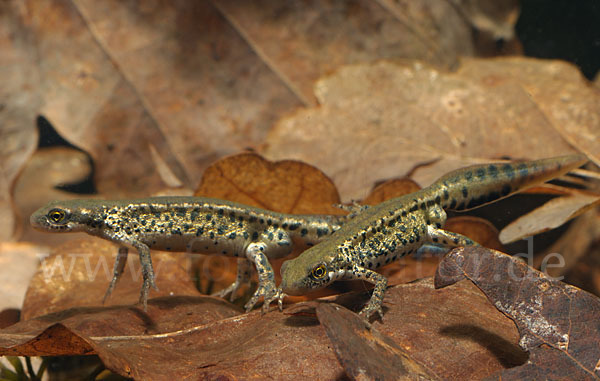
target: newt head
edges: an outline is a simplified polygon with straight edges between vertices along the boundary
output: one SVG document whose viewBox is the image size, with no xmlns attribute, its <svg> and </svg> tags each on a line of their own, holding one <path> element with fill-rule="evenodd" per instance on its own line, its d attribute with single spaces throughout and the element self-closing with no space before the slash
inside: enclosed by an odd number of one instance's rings
<svg viewBox="0 0 600 381">
<path fill-rule="evenodd" d="M 72 200 L 70 201 L 53 201 L 33 213 L 30 218 L 30 223 L 36 230 L 56 232 L 77 232 L 90 230 L 90 221 L 93 221 L 92 215 L 93 213 L 89 205 L 90 200 Z"/>
<path fill-rule="evenodd" d="M 330 249 L 329 245 L 324 245 L 324 242 L 304 251 L 301 255 L 294 259 L 286 261 L 282 264 L 281 271 L 282 280 L 281 287 L 286 294 L 293 295 L 302 295 L 311 291 L 323 288 L 338 279 L 338 271 L 334 269 L 332 264 L 335 257 L 329 253 L 335 253 L 335 251 Z"/>
</svg>

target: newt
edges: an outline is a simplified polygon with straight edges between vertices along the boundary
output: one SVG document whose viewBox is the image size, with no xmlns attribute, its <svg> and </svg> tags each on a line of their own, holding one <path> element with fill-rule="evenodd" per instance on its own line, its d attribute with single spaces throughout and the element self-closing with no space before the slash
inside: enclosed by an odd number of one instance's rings
<svg viewBox="0 0 600 381">
<path fill-rule="evenodd" d="M 150 250 L 181 251 L 210 254 L 215 253 L 238 258 L 236 281 L 216 295 L 224 297 L 231 293 L 231 301 L 240 286 L 250 280 L 252 263 L 258 272 L 258 288 L 244 308 L 249 312 L 262 295 L 264 299 L 263 312 L 267 310 L 272 302 L 277 299 L 281 310 L 283 294 L 275 285 L 274 272 L 268 259 L 281 258 L 291 253 L 294 242 L 310 246 L 324 239 L 338 229 L 346 218 L 351 218 L 359 211 L 359 207 L 345 207 L 353 212 L 346 216 L 304 215 L 285 214 L 218 199 L 195 197 L 155 197 L 142 199 L 120 200 L 104 200 L 86 199 L 52 202 L 33 213 L 30 218 L 31 225 L 36 229 L 49 232 L 83 232 L 120 244 L 113 272 L 113 276 L 104 299 L 110 295 L 124 270 L 129 247 L 137 249 L 142 268 L 143 283 L 139 300 L 146 310 L 150 287 L 157 289 Z"/>
<path fill-rule="evenodd" d="M 325 287 L 334 281 L 359 279 L 375 284 L 370 300 L 359 313 L 368 319 L 376 312 L 382 320 L 383 316 L 382 303 L 388 279 L 373 270 L 413 253 L 426 243 L 441 244 L 451 247 L 478 245 L 474 241 L 464 235 L 442 230 L 447 217 L 445 210 L 461 211 L 468 210 L 499 200 L 519 191 L 555 178 L 585 163 L 587 159 L 581 155 L 570 155 L 546 159 L 516 163 L 501 163 L 471 166 L 448 173 L 429 186 L 417 192 L 389 200 L 367 209 L 345 224 L 327 240 L 307 249 L 295 258 L 284 262 L 281 268 L 282 281 L 281 290 L 290 295 L 300 295 Z"/>
</svg>

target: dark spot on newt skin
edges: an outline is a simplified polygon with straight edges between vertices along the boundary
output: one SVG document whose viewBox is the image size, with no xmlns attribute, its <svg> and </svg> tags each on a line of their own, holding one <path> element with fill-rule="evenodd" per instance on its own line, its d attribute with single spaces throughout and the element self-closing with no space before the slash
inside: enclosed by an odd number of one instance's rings
<svg viewBox="0 0 600 381">
<path fill-rule="evenodd" d="M 478 168 L 476 171 L 476 176 L 480 179 L 484 179 L 486 177 L 486 173 L 485 168 Z"/>
<path fill-rule="evenodd" d="M 471 181 L 473 177 L 473 173 L 470 171 L 466 171 L 464 175 L 466 180 L 469 181 Z"/>
<path fill-rule="evenodd" d="M 300 227 L 300 223 L 291 223 L 289 226 L 289 230 L 292 231 L 293 231 Z"/>
<path fill-rule="evenodd" d="M 200 227 L 197 229 L 196 236 L 199 236 L 203 234 L 204 230 L 204 228 L 202 227 Z"/>
<path fill-rule="evenodd" d="M 261 224 L 265 224 L 263 223 L 265 222 L 263 218 L 261 218 L 260 220 L 259 218 L 259 223 Z"/>
<path fill-rule="evenodd" d="M 227 226 L 223 225 L 220 225 L 217 230 L 217 232 L 219 235 L 223 235 L 227 229 Z"/>
<path fill-rule="evenodd" d="M 519 172 L 519 176 L 524 177 L 525 177 L 528 175 L 529 171 L 527 165 L 528 164 L 522 163 L 518 165 L 517 168 Z"/>
<path fill-rule="evenodd" d="M 268 239 L 272 241 L 274 239 L 274 235 L 271 231 L 268 235 Z"/>
<path fill-rule="evenodd" d="M 441 197 L 440 196 L 436 196 L 435 200 L 435 204 L 440 204 L 441 200 Z"/>
<path fill-rule="evenodd" d="M 267 219 L 267 225 L 270 225 L 268 226 L 272 225 L 272 220 L 271 219 Z"/>
<path fill-rule="evenodd" d="M 220 208 L 217 213 L 218 213 L 219 216 L 222 216 L 224 213 L 224 209 L 222 208 Z"/>
<path fill-rule="evenodd" d="M 248 232 L 244 231 L 243 234 L 244 239 L 246 240 L 250 237 L 249 236 Z"/>
<path fill-rule="evenodd" d="M 257 221 L 257 217 L 253 216 L 251 216 L 248 221 L 250 222 L 248 223 L 253 223 Z"/>
<path fill-rule="evenodd" d="M 455 208 L 457 204 L 457 200 L 454 198 L 453 198 L 450 204 L 449 208 L 451 209 L 455 209 Z"/>
<path fill-rule="evenodd" d="M 409 212 L 413 212 L 418 210 L 418 206 L 419 205 L 415 204 L 409 209 Z"/>
<path fill-rule="evenodd" d="M 206 214 L 206 221 L 210 221 L 212 218 L 212 214 L 208 213 L 210 214 Z"/>
<path fill-rule="evenodd" d="M 211 238 L 209 239 L 214 239 L 215 235 L 214 232 L 210 232 L 209 237 Z"/>
<path fill-rule="evenodd" d="M 236 234 L 237 233 L 233 232 L 229 234 L 228 238 L 230 239 L 234 239 L 236 238 Z"/>
<path fill-rule="evenodd" d="M 447 189 L 446 188 L 443 190 L 444 196 L 443 195 L 444 199 L 444 200 L 448 200 L 449 198 L 449 193 Z"/>
<path fill-rule="evenodd" d="M 426 205 L 425 203 L 421 203 L 420 206 L 420 207 L 422 210 L 426 210 Z"/>
<path fill-rule="evenodd" d="M 488 173 L 492 178 L 496 179 L 498 176 L 498 168 L 497 166 L 492 164 L 493 165 L 489 165 L 487 169 L 488 169 Z"/>
<path fill-rule="evenodd" d="M 459 240 L 458 238 L 453 238 L 453 240 L 454 244 L 458 244 Z"/>
<path fill-rule="evenodd" d="M 328 228 L 317 228 L 317 236 L 320 237 L 321 237 L 328 234 L 329 233 Z"/>
<path fill-rule="evenodd" d="M 304 237 L 308 232 L 309 231 L 305 228 L 301 230 L 301 236 Z"/>
<path fill-rule="evenodd" d="M 464 198 L 465 196 L 465 199 L 468 195 L 468 190 L 466 186 L 462 188 L 462 194 Z"/>
<path fill-rule="evenodd" d="M 255 241 L 257 240 L 259 235 L 258 232 L 254 231 L 256 232 L 253 232 L 252 236 L 252 240 Z"/>
<path fill-rule="evenodd" d="M 514 179 L 515 175 L 515 171 L 513 166 L 509 164 L 504 164 L 502 167 L 502 169 L 506 176 L 510 178 L 511 180 Z"/>
</svg>

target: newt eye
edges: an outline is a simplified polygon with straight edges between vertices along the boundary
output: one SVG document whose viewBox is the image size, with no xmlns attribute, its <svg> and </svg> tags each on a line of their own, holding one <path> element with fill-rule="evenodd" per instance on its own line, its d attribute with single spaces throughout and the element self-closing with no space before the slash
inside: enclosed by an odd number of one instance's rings
<svg viewBox="0 0 600 381">
<path fill-rule="evenodd" d="M 48 213 L 47 215 L 50 220 L 55 223 L 59 223 L 63 221 L 66 215 L 64 211 L 59 209 L 54 209 L 49 212 Z"/>
<path fill-rule="evenodd" d="M 311 276 L 315 279 L 319 279 L 323 278 L 326 274 L 326 268 L 324 264 L 321 264 L 317 266 L 311 271 Z"/>
</svg>

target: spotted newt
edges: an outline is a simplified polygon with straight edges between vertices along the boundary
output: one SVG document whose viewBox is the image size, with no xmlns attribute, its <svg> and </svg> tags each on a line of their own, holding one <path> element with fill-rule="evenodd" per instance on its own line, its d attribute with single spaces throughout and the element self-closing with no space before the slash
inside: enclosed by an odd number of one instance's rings
<svg viewBox="0 0 600 381">
<path fill-rule="evenodd" d="M 215 253 L 239 258 L 236 281 L 217 295 L 223 297 L 231 293 L 231 300 L 242 284 L 249 281 L 252 263 L 257 270 L 259 283 L 257 290 L 245 306 L 247 311 L 251 310 L 260 297 L 264 297 L 263 312 L 267 309 L 272 301 L 278 300 L 280 310 L 283 296 L 276 287 L 274 273 L 268 259 L 283 257 L 291 253 L 294 242 L 310 246 L 324 239 L 339 228 L 344 220 L 357 213 L 343 216 L 295 215 L 278 213 L 233 202 L 218 199 L 194 197 L 156 197 L 152 198 L 108 201 L 88 199 L 52 202 L 33 213 L 30 218 L 31 225 L 38 230 L 53 232 L 82 232 L 115 242 L 120 245 L 114 267 L 113 276 L 105 296 L 105 300 L 111 293 L 124 270 L 129 246 L 137 249 L 142 267 L 143 280 L 140 301 L 146 309 L 150 287 L 157 288 L 149 249 L 167 251 L 183 251 L 195 253 Z M 349 207 L 356 212 L 361 208 Z"/>
<path fill-rule="evenodd" d="M 429 243 L 443 244 L 452 247 L 478 244 L 465 236 L 442 229 L 447 217 L 445 210 L 461 211 L 471 209 L 501 199 L 513 193 L 557 177 L 587 162 L 586 158 L 578 154 L 560 157 L 517 163 L 478 165 L 457 170 L 442 177 L 431 185 L 417 192 L 389 200 L 364 211 L 345 224 L 330 238 L 308 249 L 295 259 L 284 262 L 281 269 L 282 278 L 281 291 L 291 295 L 299 295 L 322 288 L 337 280 L 361 279 L 375 284 L 371 298 L 360 313 L 368 319 L 374 312 L 383 317 L 382 304 L 387 282 L 386 278 L 373 270 L 414 252 L 423 245 Z"/>
</svg>

